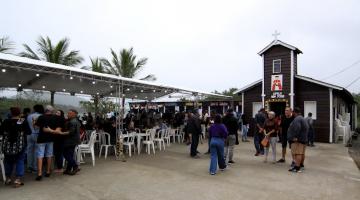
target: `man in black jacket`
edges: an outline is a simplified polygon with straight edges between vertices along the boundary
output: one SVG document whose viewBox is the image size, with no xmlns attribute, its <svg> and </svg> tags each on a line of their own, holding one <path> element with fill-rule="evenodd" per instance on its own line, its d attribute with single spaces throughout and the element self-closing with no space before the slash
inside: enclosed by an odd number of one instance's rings
<svg viewBox="0 0 360 200">
<path fill-rule="evenodd" d="M 300 168 L 305 166 L 304 165 L 305 153 L 305 148 L 308 140 L 307 136 L 308 130 L 308 125 L 306 121 L 301 114 L 300 109 L 295 107 L 293 113 L 294 119 L 291 123 L 288 129 L 287 138 L 291 143 L 291 150 L 293 157 L 295 160 L 295 166 L 291 169 L 288 171 L 295 172 L 301 172 Z"/>
<path fill-rule="evenodd" d="M 191 113 L 189 113 L 186 127 L 186 131 L 189 135 L 189 137 L 191 140 L 191 149 L 190 156 L 194 158 L 198 158 L 200 157 L 196 154 L 198 153 L 197 149 L 199 141 L 199 137 L 201 133 L 201 126 L 200 122 L 199 115 L 196 110 L 195 112 L 194 110 L 193 114 Z"/>
<path fill-rule="evenodd" d="M 238 120 L 236 118 L 233 113 L 233 110 L 231 109 L 230 108 L 227 112 L 226 116 L 223 118 L 223 122 L 226 127 L 228 131 L 228 135 L 226 144 L 225 145 L 225 153 L 224 151 L 225 162 L 227 161 L 226 159 L 228 156 L 228 163 L 235 163 L 233 160 L 233 154 L 234 146 L 236 142 L 236 135 L 238 134 L 237 132 L 239 128 Z"/>
<path fill-rule="evenodd" d="M 68 131 L 67 129 L 68 134 L 65 138 L 64 143 L 64 158 L 66 159 L 67 163 L 67 167 L 63 174 L 74 175 L 80 170 L 80 169 L 74 159 L 74 153 L 76 145 L 80 144 L 80 124 L 78 120 L 77 119 L 77 111 L 71 108 L 68 112 L 68 120 L 69 120 L 67 125 Z"/>
</svg>

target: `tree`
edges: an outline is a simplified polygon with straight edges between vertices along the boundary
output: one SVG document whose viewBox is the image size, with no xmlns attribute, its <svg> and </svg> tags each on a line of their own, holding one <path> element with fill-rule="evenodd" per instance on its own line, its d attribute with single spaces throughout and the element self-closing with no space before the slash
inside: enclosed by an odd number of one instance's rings
<svg viewBox="0 0 360 200">
<path fill-rule="evenodd" d="M 132 47 L 129 49 L 122 49 L 118 56 L 116 53 L 112 48 L 111 50 L 112 58 L 111 62 L 108 60 L 103 58 L 101 60 L 104 64 L 106 67 L 105 72 L 106 70 L 106 73 L 129 78 L 134 78 L 144 67 L 147 62 L 148 58 L 141 58 L 137 60 L 137 56 L 133 54 L 133 49 Z M 155 81 L 156 79 L 157 78 L 153 75 L 151 74 L 143 78 L 140 78 L 140 80 L 144 80 Z"/>
<path fill-rule="evenodd" d="M 9 37 L 5 36 L 1 38 L 0 39 L 0 53 L 11 53 L 12 49 L 13 49 L 14 43 L 11 41 L 10 41 Z"/>
<path fill-rule="evenodd" d="M 89 66 L 85 66 L 81 68 L 83 69 L 90 70 L 94 72 L 105 73 L 105 68 L 102 61 L 98 57 L 94 58 L 91 58 L 90 56 L 91 65 Z"/>
<path fill-rule="evenodd" d="M 75 66 L 79 64 L 83 61 L 83 58 L 79 55 L 79 51 L 75 50 L 69 50 L 70 39 L 66 38 L 61 39 L 55 46 L 53 44 L 49 37 L 43 38 L 45 37 L 40 36 L 36 43 L 38 47 L 37 47 L 36 51 L 30 48 L 27 44 L 23 44 L 25 50 L 19 54 L 20 56 L 38 60 L 43 60 L 48 62 L 60 64 L 68 66 Z M 51 105 L 54 105 L 54 96 L 55 92 L 51 90 Z"/>
<path fill-rule="evenodd" d="M 105 69 L 106 73 L 110 74 L 129 78 L 133 78 L 137 76 L 137 75 L 144 67 L 147 62 L 148 58 L 143 58 L 137 59 L 137 56 L 133 54 L 133 49 L 132 47 L 129 49 L 123 49 L 119 52 L 118 56 L 115 51 L 111 49 L 112 58 L 111 63 L 109 60 L 105 59 L 101 59 L 106 68 Z M 143 78 L 140 78 L 140 80 L 155 81 L 156 79 L 155 75 L 150 74 Z M 122 101 L 122 108 L 124 108 L 125 102 L 125 98 L 123 98 Z"/>
<path fill-rule="evenodd" d="M 89 66 L 82 67 L 82 69 L 90 70 L 94 72 L 103 73 L 105 73 L 105 68 L 102 61 L 98 57 L 94 58 L 91 58 L 90 56 L 91 65 Z M 93 94 L 92 99 L 94 102 L 92 105 L 90 102 L 87 104 L 85 102 L 81 105 L 85 105 L 83 106 L 85 109 L 87 105 L 88 107 L 88 111 L 90 111 L 89 109 L 94 110 L 96 114 L 100 110 L 98 109 L 99 101 L 100 99 L 98 95 L 94 95 Z M 92 109 L 89 105 L 93 106 L 94 108 Z"/>
</svg>

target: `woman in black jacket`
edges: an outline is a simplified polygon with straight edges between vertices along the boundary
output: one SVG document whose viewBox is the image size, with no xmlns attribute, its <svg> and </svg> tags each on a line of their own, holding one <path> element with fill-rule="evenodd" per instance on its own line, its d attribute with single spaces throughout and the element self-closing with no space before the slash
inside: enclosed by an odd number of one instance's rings
<svg viewBox="0 0 360 200">
<path fill-rule="evenodd" d="M 11 176 L 15 165 L 16 171 L 16 178 L 14 182 L 14 186 L 17 187 L 24 185 L 21 179 L 23 178 L 24 174 L 24 165 L 26 145 L 26 135 L 24 132 L 25 126 L 28 126 L 25 119 L 20 117 L 21 112 L 19 108 L 15 107 L 10 108 L 11 118 L 4 120 L 0 129 L 0 135 L 3 135 L 3 141 L 1 149 L 4 154 L 4 159 L 6 179 L 5 184 L 8 185 L 12 184 Z"/>
</svg>

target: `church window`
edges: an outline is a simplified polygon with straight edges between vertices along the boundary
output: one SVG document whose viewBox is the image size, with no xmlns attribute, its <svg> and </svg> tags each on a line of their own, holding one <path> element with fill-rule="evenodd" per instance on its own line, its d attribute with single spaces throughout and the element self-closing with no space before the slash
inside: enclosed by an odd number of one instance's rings
<svg viewBox="0 0 360 200">
<path fill-rule="evenodd" d="M 273 73 L 281 73 L 281 59 L 276 59 L 278 60 L 273 60 Z"/>
</svg>

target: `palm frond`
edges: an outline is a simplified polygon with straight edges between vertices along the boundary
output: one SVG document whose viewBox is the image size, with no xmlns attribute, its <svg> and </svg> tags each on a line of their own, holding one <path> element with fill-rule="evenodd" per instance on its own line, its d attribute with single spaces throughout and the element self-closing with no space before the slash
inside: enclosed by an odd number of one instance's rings
<svg viewBox="0 0 360 200">
<path fill-rule="evenodd" d="M 25 49 L 26 50 L 20 53 L 19 52 L 19 56 L 23 57 L 32 58 L 30 59 L 40 60 L 40 58 L 27 44 L 23 44 L 23 45 Z"/>
<path fill-rule="evenodd" d="M 11 53 L 12 50 L 14 46 L 14 43 L 11 41 L 10 40 L 8 36 L 3 36 L 5 37 L 0 38 L 0 53 Z"/>
<path fill-rule="evenodd" d="M 156 81 L 157 79 L 155 75 L 151 74 L 150 74 L 145 77 L 138 80 L 151 81 Z"/>
</svg>

